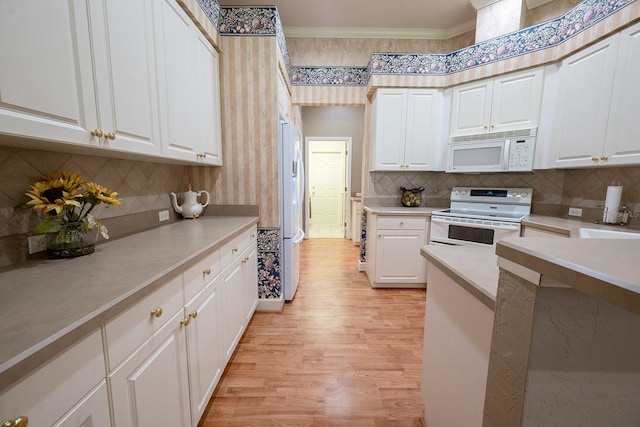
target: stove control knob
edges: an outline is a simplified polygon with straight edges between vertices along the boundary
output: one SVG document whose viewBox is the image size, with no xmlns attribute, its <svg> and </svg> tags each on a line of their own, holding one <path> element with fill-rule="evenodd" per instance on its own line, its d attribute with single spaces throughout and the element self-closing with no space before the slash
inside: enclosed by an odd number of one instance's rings
<svg viewBox="0 0 640 427">
<path fill-rule="evenodd" d="M 527 197 L 529 195 L 528 192 L 523 192 L 522 195 L 522 197 Z"/>
<path fill-rule="evenodd" d="M 454 193 L 454 195 L 458 196 L 460 193 L 460 191 L 459 190 L 455 190 Z"/>
<path fill-rule="evenodd" d="M 464 190 L 460 193 L 464 196 L 467 194 L 467 191 Z"/>
</svg>

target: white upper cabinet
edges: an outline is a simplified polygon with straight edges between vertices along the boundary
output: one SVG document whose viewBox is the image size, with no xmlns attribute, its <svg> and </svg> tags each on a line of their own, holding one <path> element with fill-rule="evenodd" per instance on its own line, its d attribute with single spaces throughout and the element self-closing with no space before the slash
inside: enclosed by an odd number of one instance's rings
<svg viewBox="0 0 640 427">
<path fill-rule="evenodd" d="M 168 157 L 211 164 L 221 164 L 218 57 L 217 53 L 202 36 L 189 17 L 174 0 L 162 0 L 158 6 L 156 18 L 156 30 L 159 85 L 160 95 L 161 132 L 163 143 L 163 154 Z"/>
<path fill-rule="evenodd" d="M 161 151 L 159 131 L 158 103 L 152 20 L 148 18 L 151 14 L 151 2 L 147 0 L 104 0 L 91 3 L 90 15 L 94 50 L 94 58 L 98 105 L 99 127 L 104 135 L 101 140 L 103 147 L 113 149 L 144 154 L 159 155 Z"/>
<path fill-rule="evenodd" d="M 557 107 L 557 119 L 554 130 L 554 166 L 559 168 L 588 166 L 633 164 L 640 163 L 640 144 L 637 137 L 640 126 L 637 117 L 637 100 L 640 95 L 640 84 L 637 78 L 640 68 L 640 25 L 637 25 L 608 38 L 564 60 L 560 69 L 560 88 Z"/>
<path fill-rule="evenodd" d="M 5 0 L 0 3 L 0 133 L 77 144 L 99 145 L 98 138 L 91 137 L 91 130 L 98 128 L 91 52 L 90 34 L 87 18 L 87 4 L 80 1 L 51 1 L 39 2 L 16 0 Z"/>
<path fill-rule="evenodd" d="M 640 97 L 640 49 L 640 24 L 624 30 L 621 34 L 619 52 L 612 94 L 611 105 L 604 147 L 602 155 L 608 158 L 603 162 L 610 165 L 631 164 L 640 164 L 640 121 L 638 117 L 638 101 Z"/>
<path fill-rule="evenodd" d="M 184 160 L 194 163 L 221 165 L 221 140 L 218 53 L 174 0 L 114 0 L 35 2 L 8 0 L 0 3 L 0 134 L 26 137 L 25 146 L 34 145 L 33 140 L 39 140 L 38 149 L 50 141 L 144 155 Z"/>
<path fill-rule="evenodd" d="M 465 84 L 454 88 L 453 92 L 450 136 L 462 136 L 534 128 L 538 126 L 542 96 L 543 78 L 543 67 L 512 73 L 496 78 Z"/>
<path fill-rule="evenodd" d="M 441 132 L 441 120 L 443 104 L 442 92 L 434 89 L 395 89 L 386 88 L 378 90 L 371 109 L 372 121 L 373 163 L 370 170 L 421 171 L 437 169 L 436 161 L 438 148 L 443 144 L 440 140 Z"/>
</svg>

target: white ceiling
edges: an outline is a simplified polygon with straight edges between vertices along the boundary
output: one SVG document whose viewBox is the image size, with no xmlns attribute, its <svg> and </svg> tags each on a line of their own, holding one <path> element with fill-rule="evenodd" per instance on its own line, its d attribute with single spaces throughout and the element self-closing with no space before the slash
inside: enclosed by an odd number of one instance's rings
<svg viewBox="0 0 640 427">
<path fill-rule="evenodd" d="M 379 37 L 402 38 L 449 38 L 475 28 L 476 10 L 469 0 L 218 0 L 222 6 L 250 6 L 273 5 L 277 6 L 286 37 Z"/>
</svg>

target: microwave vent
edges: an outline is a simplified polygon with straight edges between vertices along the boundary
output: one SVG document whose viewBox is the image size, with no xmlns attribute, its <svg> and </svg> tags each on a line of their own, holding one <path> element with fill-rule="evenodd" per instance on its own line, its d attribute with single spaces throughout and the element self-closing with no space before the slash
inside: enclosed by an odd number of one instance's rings
<svg viewBox="0 0 640 427">
<path fill-rule="evenodd" d="M 536 128 L 532 128 L 530 129 L 526 129 L 510 131 L 487 133 L 472 135 L 451 137 L 451 142 L 454 143 L 459 142 L 480 141 L 485 140 L 504 139 L 518 137 L 527 137 L 536 136 Z"/>
</svg>

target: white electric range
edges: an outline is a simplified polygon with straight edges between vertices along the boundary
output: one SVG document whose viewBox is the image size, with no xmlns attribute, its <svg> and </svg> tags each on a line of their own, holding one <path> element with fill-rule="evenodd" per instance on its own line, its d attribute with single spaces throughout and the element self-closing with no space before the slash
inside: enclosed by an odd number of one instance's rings
<svg viewBox="0 0 640 427">
<path fill-rule="evenodd" d="M 520 235 L 521 221 L 530 214 L 532 198 L 532 188 L 515 188 L 453 187 L 450 198 L 450 208 L 432 212 L 431 219 L 430 244 L 451 245 L 493 245 L 502 238 Z"/>
</svg>

